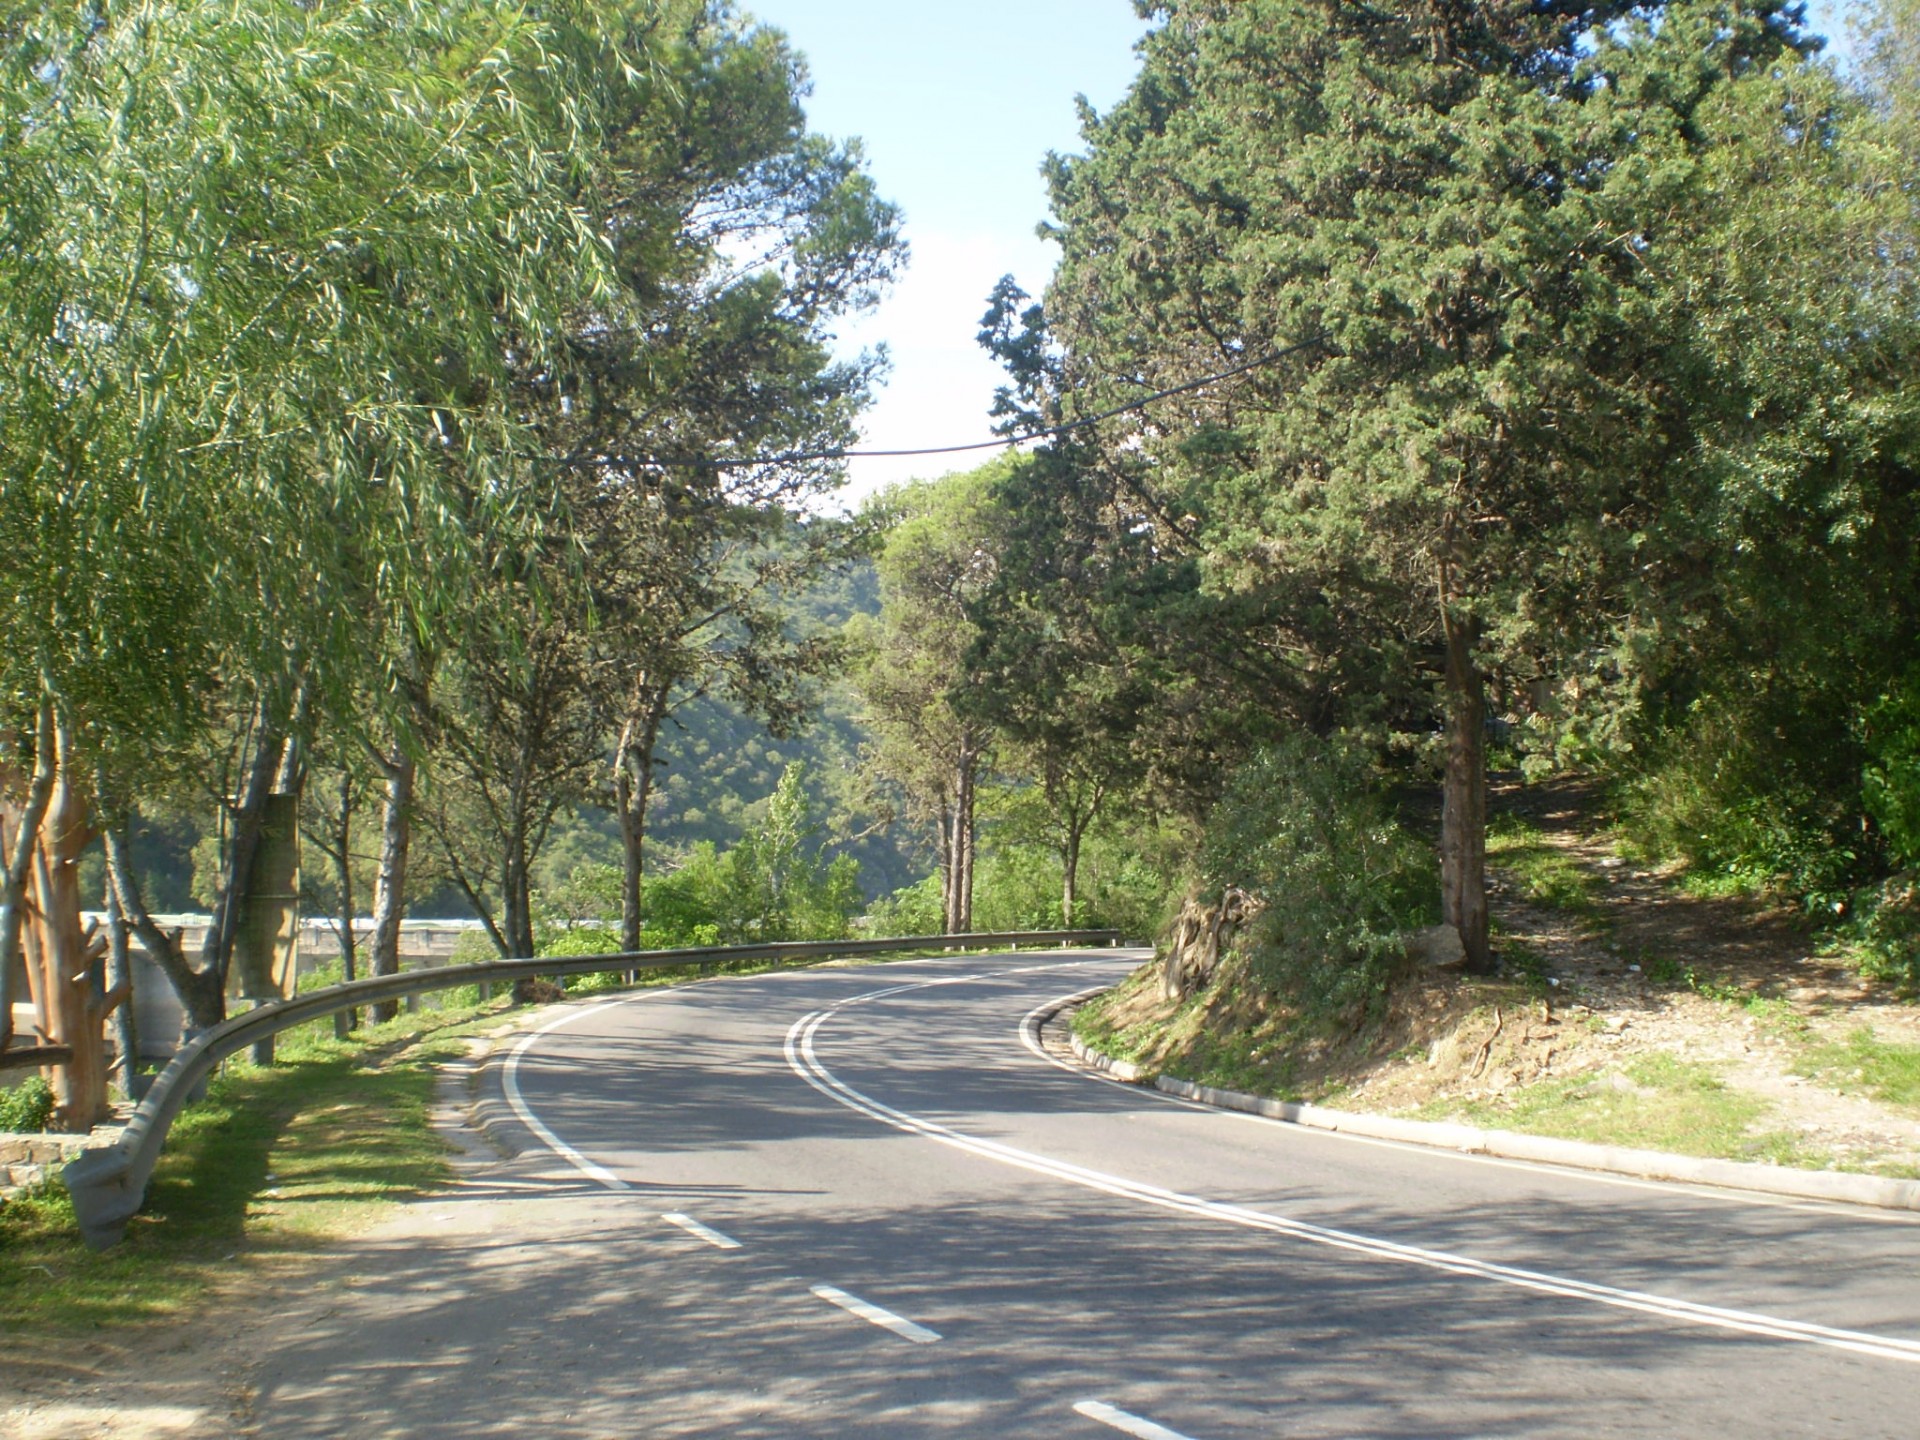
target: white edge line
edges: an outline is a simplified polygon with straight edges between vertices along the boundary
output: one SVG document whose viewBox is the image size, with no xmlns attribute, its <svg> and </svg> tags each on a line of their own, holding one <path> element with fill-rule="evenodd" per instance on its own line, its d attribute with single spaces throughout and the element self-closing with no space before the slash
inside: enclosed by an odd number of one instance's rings
<svg viewBox="0 0 1920 1440">
<path fill-rule="evenodd" d="M 789 1067 L 810 1085 L 844 1105 L 892 1127 L 1019 1168 L 1148 1205 L 1279 1234 L 1343 1250 L 1544 1293 L 1762 1337 L 1816 1344 L 1879 1358 L 1920 1364 L 1920 1342 L 1725 1308 L 1568 1278 L 1376 1238 L 1169 1190 L 971 1136 L 889 1107 L 835 1077 L 814 1054 L 813 1037 L 834 1011 L 820 1011 L 793 1023 L 784 1048 Z M 869 997 L 856 996 L 833 1008 L 856 1004 Z"/>
<path fill-rule="evenodd" d="M 1089 1399 L 1078 1402 L 1072 1407 L 1075 1412 L 1142 1440 L 1189 1440 L 1186 1436 L 1154 1422 L 1129 1413 L 1102 1401 Z"/>
<path fill-rule="evenodd" d="M 853 1295 L 836 1287 L 823 1284 L 811 1286 L 811 1293 L 875 1325 L 916 1343 L 925 1344 L 937 1342 L 942 1338 L 939 1333 Z"/>
<path fill-rule="evenodd" d="M 551 1031 L 615 1007 L 623 1001 L 609 1001 L 578 1010 L 570 1010 L 530 1031 L 513 1047 L 503 1068 L 503 1089 L 510 1107 L 518 1118 L 551 1150 L 583 1174 L 612 1191 L 627 1192 L 633 1187 L 612 1172 L 590 1160 L 562 1139 L 541 1120 L 524 1099 L 518 1081 L 518 1069 L 522 1058 L 532 1045 Z"/>
<path fill-rule="evenodd" d="M 1018 1035 L 1026 1048 L 1048 1064 L 1094 1082 L 1122 1088 L 1170 1106 L 1213 1114 L 1229 1119 L 1282 1130 L 1292 1134 L 1529 1173 L 1556 1179 L 1685 1196 L 1731 1206 L 1751 1206 L 1846 1218 L 1851 1221 L 1885 1225 L 1920 1226 L 1920 1215 L 1888 1211 L 1867 1211 L 1843 1201 L 1799 1200 L 1731 1187 L 1708 1186 L 1680 1181 L 1649 1179 L 1462 1150 L 1441 1144 L 1428 1144 L 1359 1134 L 1202 1102 L 1164 1091 L 1152 1085 L 1133 1083 L 1046 1052 L 1039 1038 L 1041 1016 L 1103 992 L 1106 987 L 1095 987 L 1046 1000 L 1022 1018 Z"/>
<path fill-rule="evenodd" d="M 662 1214 L 661 1219 L 717 1248 L 730 1250 L 743 1248 L 742 1243 L 722 1233 L 683 1213 L 671 1212 Z"/>
</svg>

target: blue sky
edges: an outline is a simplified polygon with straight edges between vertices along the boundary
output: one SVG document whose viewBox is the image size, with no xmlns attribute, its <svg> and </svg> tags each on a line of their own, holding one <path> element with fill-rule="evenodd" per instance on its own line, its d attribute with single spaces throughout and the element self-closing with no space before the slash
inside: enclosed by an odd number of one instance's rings
<svg viewBox="0 0 1920 1440">
<path fill-rule="evenodd" d="M 1047 209 L 1039 168 L 1048 150 L 1077 151 L 1076 93 L 1105 110 L 1122 96 L 1137 66 L 1131 45 L 1145 31 L 1128 0 L 985 0 L 934 4 L 873 0 L 747 0 L 752 15 L 785 31 L 808 58 L 815 86 L 807 108 L 812 129 L 831 136 L 861 136 L 880 192 L 904 209 L 913 262 L 880 310 L 842 335 L 852 349 L 885 341 L 893 356 L 894 375 L 866 420 L 866 444 L 874 448 L 903 448 L 991 439 L 986 413 L 1001 374 L 973 339 L 990 290 L 1001 274 L 1012 273 L 1037 296 L 1051 271 L 1054 250 L 1033 236 Z M 851 463 L 851 499 L 893 480 L 971 466 L 987 456 Z"/>
<path fill-rule="evenodd" d="M 785 31 L 808 58 L 815 90 L 807 105 L 811 127 L 822 134 L 863 139 L 880 192 L 903 207 L 913 259 L 905 276 L 875 314 L 845 328 L 841 341 L 851 350 L 884 342 L 893 355 L 894 371 L 865 425 L 865 446 L 892 450 L 991 439 L 986 412 L 1001 375 L 974 340 L 989 289 L 1002 274 L 1013 273 L 1030 293 L 1039 295 L 1052 268 L 1054 250 L 1033 235 L 1048 211 L 1039 167 L 1047 152 L 1080 149 L 1074 100 L 1081 93 L 1102 111 L 1121 98 L 1138 64 L 1131 48 L 1145 29 L 1128 0 L 921 0 L 742 0 L 754 16 Z M 945 459 L 852 461 L 849 500 L 893 481 L 978 464 L 986 453 Z M 1850 0 L 1817 0 L 1811 7 L 1813 29 L 1840 40 Z"/>
</svg>

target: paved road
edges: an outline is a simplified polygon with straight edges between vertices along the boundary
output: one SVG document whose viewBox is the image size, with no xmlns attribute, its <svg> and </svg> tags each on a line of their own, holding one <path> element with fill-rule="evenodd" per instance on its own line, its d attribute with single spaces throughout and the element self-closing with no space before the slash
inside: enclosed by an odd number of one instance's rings
<svg viewBox="0 0 1920 1440">
<path fill-rule="evenodd" d="M 1614 1180 L 1347 1138 L 1201 1109 L 1066 1069 L 1023 1037 L 1022 1020 L 1051 999 L 1114 981 L 1136 961 L 1110 952 L 961 958 L 729 980 L 569 1009 L 517 1043 L 497 1074 L 528 1135 L 517 1160 L 467 1163 L 458 1188 L 354 1248 L 331 1283 L 295 1301 L 255 1373 L 254 1416 L 275 1440 L 312 1436 L 1140 1437 L 1233 1440 L 1273 1437 L 1913 1436 L 1920 1432 L 1920 1219 Z"/>
</svg>

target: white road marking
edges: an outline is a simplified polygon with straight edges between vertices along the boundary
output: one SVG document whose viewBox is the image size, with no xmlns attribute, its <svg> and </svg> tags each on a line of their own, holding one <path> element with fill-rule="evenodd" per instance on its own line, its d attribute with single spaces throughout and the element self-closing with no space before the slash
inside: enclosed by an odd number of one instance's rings
<svg viewBox="0 0 1920 1440">
<path fill-rule="evenodd" d="M 1920 1342 L 1831 1327 L 1630 1290 L 1479 1260 L 1455 1253 L 1404 1244 L 1170 1190 L 975 1137 L 892 1108 L 836 1078 L 816 1056 L 813 1043 L 820 1027 L 839 1010 L 913 987 L 893 987 L 886 991 L 858 995 L 802 1017 L 789 1029 L 784 1049 L 789 1066 L 806 1082 L 839 1103 L 890 1126 L 1000 1163 L 1154 1207 L 1286 1236 L 1345 1251 L 1548 1294 L 1768 1338 L 1820 1345 L 1883 1359 L 1920 1363 Z M 929 984 L 964 983 L 957 978 Z"/>
<path fill-rule="evenodd" d="M 743 1248 L 740 1242 L 682 1213 L 663 1213 L 662 1219 L 717 1248 L 726 1249 L 738 1249 Z"/>
<path fill-rule="evenodd" d="M 927 1344 L 939 1341 L 942 1337 L 936 1332 L 833 1286 L 818 1284 L 811 1287 L 811 1293 L 871 1323 L 916 1343 Z"/>
<path fill-rule="evenodd" d="M 612 1191 L 631 1192 L 633 1187 L 611 1171 L 595 1163 L 565 1141 L 538 1117 L 524 1098 L 518 1082 L 518 1070 L 523 1057 L 534 1043 L 558 1028 L 622 1005 L 665 998 L 696 984 L 713 983 L 706 980 L 630 994 L 576 1010 L 568 1010 L 523 1036 L 513 1048 L 503 1066 L 502 1084 L 510 1109 L 543 1145 L 585 1175 Z M 1096 961 L 1080 960 L 1022 967 L 1002 973 L 1019 974 L 1077 968 Z M 932 984 L 959 983 L 970 976 L 951 981 L 938 980 L 898 986 L 874 994 L 894 994 Z M 785 972 L 796 978 L 807 972 Z"/>
<path fill-rule="evenodd" d="M 531 1031 L 514 1046 L 503 1068 L 503 1088 L 510 1107 L 521 1121 L 550 1149 L 583 1174 L 615 1192 L 629 1192 L 632 1187 L 612 1172 L 590 1160 L 564 1141 L 538 1117 L 524 1099 L 518 1083 L 518 1070 L 522 1057 L 535 1042 L 551 1031 L 610 1009 L 623 1001 L 610 1001 L 575 1011 L 569 1011 Z"/>
<path fill-rule="evenodd" d="M 1077 1413 L 1100 1422 L 1140 1440 L 1189 1440 L 1186 1436 L 1156 1423 L 1134 1415 L 1098 1400 L 1082 1400 L 1072 1407 Z"/>
<path fill-rule="evenodd" d="M 1063 995 L 1042 1003 L 1022 1017 L 1018 1034 L 1025 1048 L 1050 1065 L 1096 1083 L 1117 1086 L 1166 1105 L 1286 1131 L 1294 1135 L 1377 1148 L 1600 1185 L 1687 1196 L 1729 1206 L 1753 1206 L 1829 1216 L 1841 1216 L 1851 1222 L 1920 1227 L 1920 1215 L 1814 1200 L 1803 1201 L 1762 1193 L 1672 1181 L 1652 1180 L 1466 1151 L 1310 1126 L 1261 1114 L 1215 1106 L 1128 1081 L 1048 1052 L 1040 1038 L 1041 1018 L 1063 1007 L 1102 993 L 1107 987 L 1095 987 Z"/>
</svg>

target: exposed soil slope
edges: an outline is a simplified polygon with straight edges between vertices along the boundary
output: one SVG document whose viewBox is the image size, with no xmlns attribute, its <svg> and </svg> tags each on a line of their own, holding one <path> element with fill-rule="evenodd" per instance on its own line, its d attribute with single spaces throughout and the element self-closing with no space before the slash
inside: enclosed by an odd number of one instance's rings
<svg viewBox="0 0 1920 1440">
<path fill-rule="evenodd" d="M 1159 1000 L 1154 984 L 1133 982 L 1076 1023 L 1090 1043 L 1186 1078 L 1371 1112 L 1468 1119 L 1483 1125 L 1732 1158 L 1920 1176 L 1920 1011 L 1828 952 L 1800 914 L 1753 901 L 1688 894 L 1674 873 L 1627 864 L 1593 818 L 1592 796 L 1577 786 L 1561 785 L 1498 793 L 1492 905 L 1504 974 L 1490 981 L 1441 974 L 1416 977 L 1397 990 L 1387 1017 L 1354 1033 L 1311 1026 L 1250 994 L 1229 965 L 1209 993 L 1176 1009 Z"/>
</svg>

